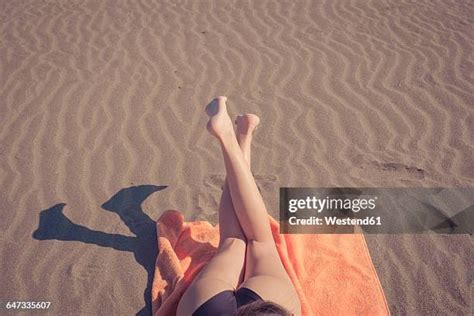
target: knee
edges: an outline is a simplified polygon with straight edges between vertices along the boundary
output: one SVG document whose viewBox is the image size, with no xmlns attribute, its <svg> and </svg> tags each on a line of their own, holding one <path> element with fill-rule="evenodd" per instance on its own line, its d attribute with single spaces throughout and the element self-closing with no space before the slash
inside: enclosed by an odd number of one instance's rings
<svg viewBox="0 0 474 316">
<path fill-rule="evenodd" d="M 264 255 L 272 254 L 277 252 L 276 246 L 273 240 L 271 241 L 266 241 L 248 240 L 247 243 L 247 252 L 249 252 L 253 254 Z"/>
<path fill-rule="evenodd" d="M 219 244 L 219 248 L 227 249 L 232 248 L 246 248 L 246 240 L 240 238 L 232 237 L 227 237 L 223 239 L 221 239 Z"/>
<path fill-rule="evenodd" d="M 262 241 L 262 240 L 249 239 L 248 241 L 247 239 L 247 246 L 250 246 L 254 248 L 265 249 L 271 249 L 276 248 L 276 245 L 273 239 L 271 240 L 266 240 Z"/>
</svg>

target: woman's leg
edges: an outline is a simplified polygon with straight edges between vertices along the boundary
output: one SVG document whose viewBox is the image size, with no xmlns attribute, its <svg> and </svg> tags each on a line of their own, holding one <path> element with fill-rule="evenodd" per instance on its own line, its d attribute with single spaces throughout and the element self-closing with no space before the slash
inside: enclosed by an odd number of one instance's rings
<svg viewBox="0 0 474 316">
<path fill-rule="evenodd" d="M 208 106 L 206 110 L 210 118 L 208 125 L 208 129 L 220 142 L 222 149 L 227 175 L 227 179 L 236 215 L 248 240 L 263 241 L 273 241 L 272 233 L 270 229 L 267 211 L 248 164 L 241 150 L 229 116 L 226 109 L 226 97 L 218 97 L 212 102 Z"/>
<path fill-rule="evenodd" d="M 227 178 L 226 177 L 224 184 L 220 202 L 219 211 L 220 245 L 228 238 L 236 238 L 246 241 L 246 238 L 235 212 L 229 189 Z M 257 115 L 251 114 L 246 114 L 244 115 L 239 115 L 235 122 L 237 129 L 236 138 L 239 144 L 240 149 L 250 169 L 251 161 L 251 146 L 253 133 L 260 121 Z"/>
<path fill-rule="evenodd" d="M 236 137 L 239 144 L 241 150 L 248 165 L 249 169 L 251 169 L 251 145 L 253 138 L 253 133 L 256 129 L 260 121 L 259 116 L 252 114 L 246 114 L 244 115 L 240 115 L 236 118 L 235 122 L 237 127 L 236 132 Z"/>
<path fill-rule="evenodd" d="M 245 260 L 245 245 L 247 241 L 239 221 L 236 215 L 230 192 L 227 177 L 224 184 L 219 207 L 219 225 L 220 239 L 218 251 L 211 261 L 209 262 L 200 274 L 200 277 L 205 278 L 210 276 L 224 278 L 233 285 L 234 289 L 243 281 Z M 251 145 L 253 133 L 259 123 L 259 119 L 256 115 L 250 114 L 238 116 L 235 122 L 237 126 L 236 140 L 247 164 L 250 170 L 250 165 Z"/>
<path fill-rule="evenodd" d="M 300 313 L 299 300 L 293 285 L 282 264 L 277 251 L 269 224 L 268 213 L 249 167 L 236 139 L 236 136 L 226 109 L 226 97 L 219 97 L 205 109 L 210 117 L 208 129 L 220 142 L 226 167 L 228 184 L 235 212 L 247 239 L 247 252 L 244 282 L 240 285 L 255 291 L 264 299 L 273 301 L 285 307 L 298 316 Z"/>
<path fill-rule="evenodd" d="M 246 239 L 235 213 L 227 181 L 225 180 L 219 208 L 219 219 L 220 241 L 218 249 L 215 255 L 201 271 L 184 294 L 179 304 L 177 314 L 180 315 L 190 315 L 200 306 L 210 298 L 219 293 L 226 290 L 235 290 L 243 280 L 246 248 Z M 241 150 L 248 164 L 250 165 L 250 155 L 252 134 L 258 124 L 259 120 L 255 115 L 248 114 L 241 116 L 236 119 L 238 140 L 241 145 Z"/>
</svg>

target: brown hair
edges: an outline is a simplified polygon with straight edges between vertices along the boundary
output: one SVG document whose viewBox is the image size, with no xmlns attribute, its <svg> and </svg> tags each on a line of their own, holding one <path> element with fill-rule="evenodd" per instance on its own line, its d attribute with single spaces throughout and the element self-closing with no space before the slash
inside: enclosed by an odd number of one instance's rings
<svg viewBox="0 0 474 316">
<path fill-rule="evenodd" d="M 242 306 L 235 311 L 234 316 L 264 316 L 262 315 L 269 316 L 289 316 L 293 315 L 293 314 L 280 305 L 276 303 L 269 301 L 263 301 L 259 300 L 243 306 Z"/>
</svg>

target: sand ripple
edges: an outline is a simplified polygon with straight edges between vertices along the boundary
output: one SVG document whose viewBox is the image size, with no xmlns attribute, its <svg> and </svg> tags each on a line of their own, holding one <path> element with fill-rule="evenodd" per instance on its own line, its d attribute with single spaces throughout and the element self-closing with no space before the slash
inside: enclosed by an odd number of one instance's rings
<svg viewBox="0 0 474 316">
<path fill-rule="evenodd" d="M 31 237 L 38 226 L 38 215 L 44 210 L 63 215 L 75 224 L 112 235 L 132 236 L 120 219 L 100 206 L 122 189 L 142 184 L 169 185 L 166 190 L 153 194 L 141 206 L 154 219 L 167 209 L 181 209 L 188 217 L 214 220 L 220 186 L 206 184 L 207 179 L 224 171 L 218 146 L 206 133 L 203 106 L 217 93 L 229 96 L 231 115 L 253 111 L 263 119 L 254 144 L 253 168 L 270 208 L 277 209 L 278 186 L 472 186 L 474 182 L 474 150 L 473 1 L 361 1 L 357 0 L 220 2 L 216 1 L 101 1 L 5 1 L 1 1 L 0 124 L 0 175 L 2 210 L 0 252 L 3 262 L 0 298 L 52 300 L 55 314 L 68 314 L 79 309 L 87 313 L 134 314 L 146 305 L 142 295 L 147 283 L 147 263 L 137 264 L 141 257 L 96 241 L 57 236 L 41 242 Z M 370 238 L 369 243 L 393 313 L 468 313 L 468 284 L 474 279 L 467 271 L 472 258 L 473 240 L 468 237 L 399 237 Z M 453 242 L 464 244 L 452 258 Z M 436 260 L 430 262 L 426 253 L 433 253 Z"/>
</svg>

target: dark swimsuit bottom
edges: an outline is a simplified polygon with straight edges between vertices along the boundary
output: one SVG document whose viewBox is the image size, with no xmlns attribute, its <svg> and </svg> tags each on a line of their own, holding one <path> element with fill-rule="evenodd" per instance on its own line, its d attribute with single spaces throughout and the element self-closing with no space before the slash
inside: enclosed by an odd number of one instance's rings
<svg viewBox="0 0 474 316">
<path fill-rule="evenodd" d="M 237 290 L 238 291 L 227 290 L 219 293 L 212 297 L 200 306 L 191 316 L 232 316 L 239 307 L 246 305 L 258 300 L 263 300 L 258 294 L 248 288 L 242 287 Z"/>
</svg>

